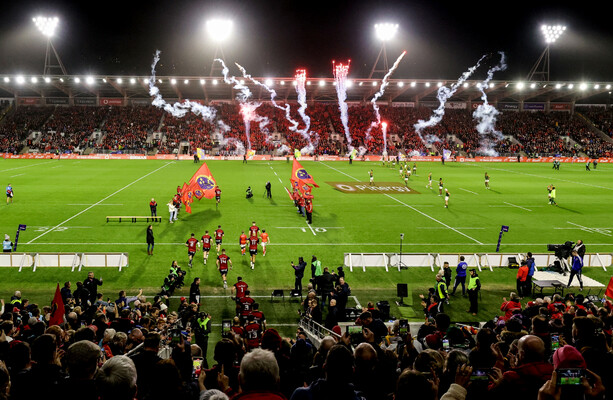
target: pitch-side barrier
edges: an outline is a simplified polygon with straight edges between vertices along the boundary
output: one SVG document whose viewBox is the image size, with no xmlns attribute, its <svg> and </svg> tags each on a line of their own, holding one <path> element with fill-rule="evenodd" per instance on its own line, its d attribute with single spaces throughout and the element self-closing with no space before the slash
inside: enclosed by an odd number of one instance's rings
<svg viewBox="0 0 613 400">
<path fill-rule="evenodd" d="M 461 255 L 465 257 L 465 261 L 469 267 L 480 270 L 487 268 L 492 272 L 494 267 L 507 267 L 513 263 L 519 263 L 525 258 L 525 254 L 505 252 L 492 254 L 484 253 L 368 253 L 344 253 L 344 265 L 352 271 L 356 268 L 360 268 L 364 271 L 368 268 L 374 267 L 385 268 L 388 272 L 390 268 L 399 270 L 409 267 L 428 267 L 433 271 L 437 269 L 442 269 L 444 262 L 448 262 L 452 267 L 458 265 Z M 605 271 L 613 262 L 613 253 L 604 254 L 598 253 L 585 253 L 584 258 L 584 266 L 595 267 L 602 267 Z M 539 253 L 533 254 L 537 268 L 543 268 L 553 264 L 556 259 L 555 254 Z"/>
<path fill-rule="evenodd" d="M 118 268 L 120 272 L 121 270 L 129 265 L 129 253 L 76 253 L 0 253 L 0 267 L 18 267 L 20 272 L 25 268 L 32 268 L 33 273 L 37 268 L 52 267 L 56 267 L 71 268 L 71 271 L 80 271 L 84 268 L 96 268 L 105 267 Z"/>
</svg>

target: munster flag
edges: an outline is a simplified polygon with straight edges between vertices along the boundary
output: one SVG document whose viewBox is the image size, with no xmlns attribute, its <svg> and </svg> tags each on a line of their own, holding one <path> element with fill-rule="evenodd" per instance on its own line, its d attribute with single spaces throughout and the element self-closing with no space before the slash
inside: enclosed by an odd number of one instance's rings
<svg viewBox="0 0 613 400">
<path fill-rule="evenodd" d="M 293 166 L 292 175 L 291 179 L 292 183 L 297 182 L 307 184 L 311 184 L 315 186 L 315 187 L 319 187 L 313 179 L 313 177 L 307 173 L 307 172 L 295 158 L 293 161 Z"/>
<path fill-rule="evenodd" d="M 190 180 L 190 187 L 193 183 L 195 190 L 199 190 L 202 192 L 202 196 L 200 198 L 204 197 L 208 199 L 214 198 L 215 194 L 214 189 L 217 184 L 205 162 L 195 173 Z"/>
<path fill-rule="evenodd" d="M 605 295 L 606 296 L 612 299 L 613 299 L 613 278 L 612 276 L 606 290 Z"/>
<path fill-rule="evenodd" d="M 49 321 L 49 326 L 55 325 L 59 325 L 64 322 L 64 318 L 65 310 L 63 300 L 61 295 L 60 286 L 58 282 L 54 297 L 52 303 L 52 308 L 51 315 Z"/>
</svg>

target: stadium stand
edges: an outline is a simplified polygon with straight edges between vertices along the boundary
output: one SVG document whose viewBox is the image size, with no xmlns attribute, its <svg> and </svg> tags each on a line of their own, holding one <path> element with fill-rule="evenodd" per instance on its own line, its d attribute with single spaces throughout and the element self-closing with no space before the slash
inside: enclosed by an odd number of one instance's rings
<svg viewBox="0 0 613 400">
<path fill-rule="evenodd" d="M 179 119 L 152 106 L 99 107 L 85 106 L 40 106 L 22 105 L 15 107 L 5 102 L 0 112 L 0 151 L 5 152 L 50 152 L 103 153 L 192 154 L 198 147 L 213 155 L 227 155 L 243 152 L 248 145 L 245 123 L 238 104 L 220 102 L 213 104 L 218 114 L 213 121 L 206 121 L 194 114 L 190 113 Z M 487 134 L 491 150 L 506 156 L 570 156 L 607 157 L 613 155 L 613 144 L 610 111 L 606 109 L 580 108 L 576 113 L 562 112 L 504 112 L 499 115 L 495 128 L 503 135 L 502 139 Z M 429 107 L 399 107 L 386 105 L 380 107 L 381 120 L 387 122 L 387 154 L 402 152 L 407 154 L 440 155 L 444 148 L 462 156 L 483 154 L 481 135 L 477 132 L 472 114 L 465 109 L 448 109 L 440 123 L 417 134 L 413 125 L 420 120 L 427 120 L 433 111 Z M 308 141 L 299 131 L 306 126 L 293 103 L 290 115 L 298 124 L 298 130 L 293 132 L 284 111 L 263 102 L 257 109 L 258 120 L 250 122 L 249 137 L 252 149 L 265 154 L 307 146 Z M 310 120 L 310 136 L 317 154 L 342 155 L 347 153 L 347 142 L 337 103 L 314 102 L 305 111 Z M 382 154 L 384 147 L 381 129 L 376 123 L 376 118 L 371 104 L 352 104 L 349 108 L 348 124 L 353 146 L 366 148 L 366 154 Z"/>
</svg>

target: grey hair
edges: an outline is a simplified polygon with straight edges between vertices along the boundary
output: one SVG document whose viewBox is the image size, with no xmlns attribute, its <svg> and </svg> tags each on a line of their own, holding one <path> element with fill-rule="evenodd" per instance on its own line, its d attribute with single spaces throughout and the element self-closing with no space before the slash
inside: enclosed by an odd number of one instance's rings
<svg viewBox="0 0 613 400">
<path fill-rule="evenodd" d="M 274 354 L 270 351 L 257 348 L 244 356 L 240 366 L 240 375 L 239 373 L 241 387 L 243 391 L 254 390 L 274 390 L 278 384 L 279 380 L 279 368 Z"/>
<path fill-rule="evenodd" d="M 118 355 L 106 361 L 98 371 L 95 378 L 96 385 L 102 399 L 132 400 L 136 392 L 137 373 L 134 362 L 127 356 Z"/>
</svg>

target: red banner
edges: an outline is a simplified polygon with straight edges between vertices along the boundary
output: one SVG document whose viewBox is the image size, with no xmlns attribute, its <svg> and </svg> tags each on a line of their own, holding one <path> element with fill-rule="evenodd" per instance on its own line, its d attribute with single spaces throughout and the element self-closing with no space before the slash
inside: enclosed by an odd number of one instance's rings
<svg viewBox="0 0 613 400">
<path fill-rule="evenodd" d="M 123 106 L 124 102 L 125 101 L 121 98 L 100 98 L 99 105 L 104 106 Z"/>
</svg>

